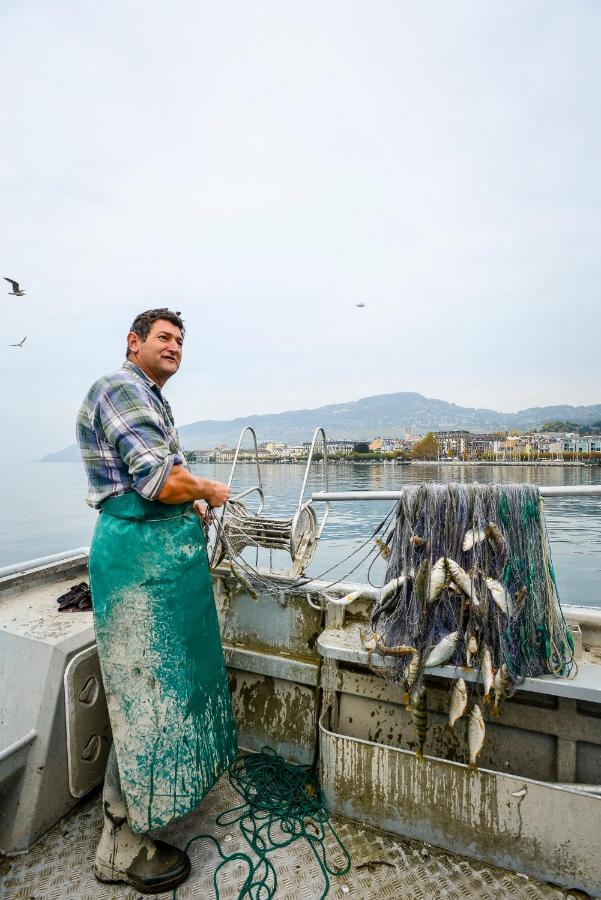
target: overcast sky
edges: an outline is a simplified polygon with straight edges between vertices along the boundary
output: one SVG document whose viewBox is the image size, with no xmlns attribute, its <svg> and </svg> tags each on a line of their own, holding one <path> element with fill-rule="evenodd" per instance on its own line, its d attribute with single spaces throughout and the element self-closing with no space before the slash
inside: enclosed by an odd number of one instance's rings
<svg viewBox="0 0 601 900">
<path fill-rule="evenodd" d="M 1 451 L 37 456 L 72 443 L 75 413 L 88 387 L 100 375 L 121 365 L 128 324 L 140 310 L 166 305 L 181 311 L 188 327 L 182 368 L 166 389 L 178 423 L 315 406 L 406 389 L 458 403 L 512 411 L 537 404 L 601 402 L 599 363 L 601 261 L 601 3 L 597 0 L 470 2 L 306 2 L 200 2 L 196 0 L 115 3 L 5 0 L 0 8 L 2 102 L 0 272 L 23 282 L 26 298 L 2 297 L 4 344 L 27 337 L 24 350 L 5 348 L 0 355 L 3 396 Z"/>
</svg>

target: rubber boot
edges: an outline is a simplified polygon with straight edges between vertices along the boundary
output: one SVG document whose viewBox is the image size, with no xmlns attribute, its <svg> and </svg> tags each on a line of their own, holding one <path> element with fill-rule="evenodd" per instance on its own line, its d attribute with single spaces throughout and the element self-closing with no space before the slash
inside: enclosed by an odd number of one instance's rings
<svg viewBox="0 0 601 900">
<path fill-rule="evenodd" d="M 94 871 L 98 881 L 111 883 L 124 882 L 131 885 L 142 894 L 155 894 L 173 889 L 185 881 L 190 872 L 190 860 L 186 853 L 163 841 L 153 840 L 146 834 L 133 832 L 127 820 L 126 808 L 122 795 L 114 745 L 109 754 L 105 776 L 103 796 L 104 828 L 97 849 Z"/>
</svg>

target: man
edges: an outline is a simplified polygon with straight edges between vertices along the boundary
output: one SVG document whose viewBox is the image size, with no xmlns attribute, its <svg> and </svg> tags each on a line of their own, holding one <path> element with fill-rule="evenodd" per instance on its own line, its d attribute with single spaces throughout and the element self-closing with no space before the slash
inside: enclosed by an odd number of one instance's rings
<svg viewBox="0 0 601 900">
<path fill-rule="evenodd" d="M 100 378 L 88 392 L 77 417 L 77 436 L 89 483 L 88 503 L 100 511 L 90 551 L 89 570 L 97 644 L 114 741 L 107 765 L 103 798 L 104 828 L 96 854 L 95 877 L 104 882 L 127 882 L 144 894 L 171 890 L 187 878 L 191 863 L 184 852 L 147 834 L 195 808 L 236 755 L 236 739 L 201 519 L 206 507 L 219 507 L 228 499 L 229 489 L 219 482 L 193 476 L 186 466 L 170 408 L 160 390 L 180 366 L 185 329 L 179 314 L 158 308 L 136 316 L 127 338 L 127 359 L 119 372 Z"/>
</svg>

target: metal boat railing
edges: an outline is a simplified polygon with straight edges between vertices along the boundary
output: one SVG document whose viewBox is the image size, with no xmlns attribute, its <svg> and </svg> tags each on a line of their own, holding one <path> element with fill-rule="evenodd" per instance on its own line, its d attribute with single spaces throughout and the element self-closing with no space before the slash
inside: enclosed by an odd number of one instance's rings
<svg viewBox="0 0 601 900">
<path fill-rule="evenodd" d="M 79 557 L 87 558 L 89 551 L 89 547 L 79 547 L 69 550 L 60 552 L 29 560 L 0 567 L 0 579 L 14 575 L 25 573 L 34 569 L 48 566 L 54 563 L 61 563 Z"/>
<path fill-rule="evenodd" d="M 313 493 L 311 498 L 312 502 L 343 502 L 400 500 L 407 487 L 395 490 L 320 492 Z M 540 486 L 539 490 L 542 497 L 568 497 L 601 496 L 601 485 L 559 485 L 557 486 Z"/>
</svg>

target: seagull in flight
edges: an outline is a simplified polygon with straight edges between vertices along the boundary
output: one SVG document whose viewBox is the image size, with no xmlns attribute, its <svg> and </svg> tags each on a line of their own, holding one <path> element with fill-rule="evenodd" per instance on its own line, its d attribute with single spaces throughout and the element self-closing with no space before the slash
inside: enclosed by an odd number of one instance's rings
<svg viewBox="0 0 601 900">
<path fill-rule="evenodd" d="M 11 347 L 18 347 L 23 348 L 23 346 L 26 340 L 26 335 L 22 340 L 21 342 L 9 345 Z"/>
<path fill-rule="evenodd" d="M 12 279 L 5 276 L 4 279 L 11 284 L 13 289 L 9 294 L 20 297 L 24 296 L 27 293 L 21 289 L 18 282 Z"/>
<path fill-rule="evenodd" d="M 363 308 L 367 305 L 363 302 L 361 302 L 354 305 L 358 308 Z"/>
</svg>

